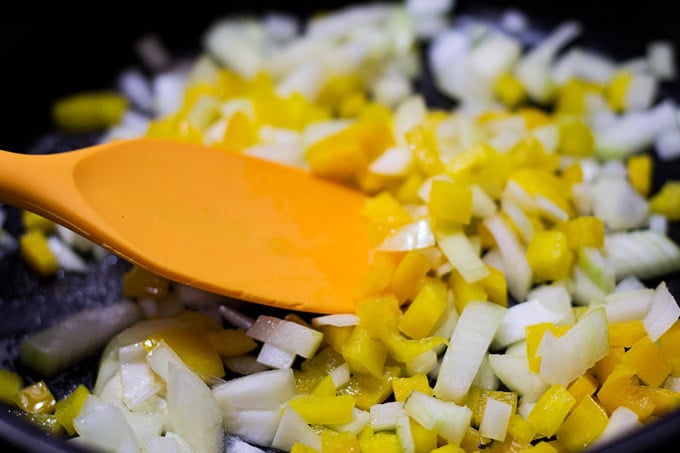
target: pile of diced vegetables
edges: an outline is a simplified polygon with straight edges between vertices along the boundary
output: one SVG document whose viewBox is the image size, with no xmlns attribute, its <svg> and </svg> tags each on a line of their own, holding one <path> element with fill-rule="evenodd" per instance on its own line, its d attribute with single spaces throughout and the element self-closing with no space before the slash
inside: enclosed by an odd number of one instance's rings
<svg viewBox="0 0 680 453">
<path fill-rule="evenodd" d="M 357 291 L 356 313 L 331 315 L 296 313 L 248 317 L 227 299 L 173 283 L 134 266 L 124 277 L 125 300 L 104 309 L 84 312 L 26 340 L 21 351 L 22 363 L 49 378 L 105 346 L 95 386 L 82 385 L 57 402 L 43 381 L 26 385 L 14 371 L 0 370 L 0 397 L 48 430 L 104 451 L 185 452 L 250 451 L 271 447 L 289 452 L 576 451 L 620 437 L 680 407 L 680 307 L 661 278 L 680 270 L 680 249 L 667 235 L 669 223 L 680 219 L 680 181 L 667 181 L 659 190 L 653 187 L 654 164 L 680 157 L 680 111 L 672 100 L 660 99 L 660 87 L 675 78 L 674 48 L 666 41 L 650 42 L 647 53 L 623 63 L 579 46 L 580 24 L 567 20 L 532 45 L 520 39 L 531 21 L 519 11 L 507 10 L 495 23 L 456 15 L 451 1 L 412 0 L 396 4 L 364 4 L 313 16 L 306 25 L 282 13 L 218 20 L 206 32 L 202 55 L 172 66 L 156 40 L 144 46 L 149 65 L 165 61 L 151 77 L 135 69 L 122 73 L 118 93 L 85 93 L 60 101 L 54 111 L 58 126 L 75 131 L 106 127 L 105 141 L 139 136 L 164 137 L 199 143 L 300 167 L 371 194 L 364 209 L 374 250 L 370 270 Z M 87 271 L 86 253 L 102 251 L 68 230 L 25 211 L 26 232 L 16 243 L 6 233 L 0 236 L 4 247 L 18 246 L 25 261 L 45 277 L 61 268 L 71 272 Z M 457 103 L 453 109 L 433 108 L 414 88 L 425 60 L 437 88 Z"/>
</svg>

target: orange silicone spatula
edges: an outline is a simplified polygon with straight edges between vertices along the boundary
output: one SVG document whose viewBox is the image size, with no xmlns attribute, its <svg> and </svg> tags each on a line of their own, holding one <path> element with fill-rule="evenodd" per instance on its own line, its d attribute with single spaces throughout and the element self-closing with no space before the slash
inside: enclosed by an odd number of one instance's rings
<svg viewBox="0 0 680 453">
<path fill-rule="evenodd" d="M 354 307 L 354 292 L 368 269 L 369 251 L 366 227 L 361 212 L 365 195 L 348 188 L 313 176 L 304 171 L 255 158 L 202 146 L 159 139 L 134 139 L 114 142 L 62 153 L 39 156 L 0 151 L 0 201 L 33 211 L 76 231 L 128 261 L 174 281 L 228 296 L 277 307 L 319 313 L 351 312 Z"/>
</svg>

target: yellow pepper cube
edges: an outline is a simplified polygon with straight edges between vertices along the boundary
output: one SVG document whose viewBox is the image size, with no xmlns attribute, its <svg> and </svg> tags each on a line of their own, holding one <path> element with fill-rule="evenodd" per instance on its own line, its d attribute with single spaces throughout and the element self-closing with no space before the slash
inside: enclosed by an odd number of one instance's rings
<svg viewBox="0 0 680 453">
<path fill-rule="evenodd" d="M 421 250 L 412 250 L 405 254 L 396 267 L 391 277 L 391 280 L 388 288 L 398 299 L 402 303 L 413 298 L 417 294 L 421 282 L 426 276 L 432 265 L 430 259 Z"/>
<path fill-rule="evenodd" d="M 430 430 L 425 428 L 414 420 L 409 417 L 409 423 L 414 446 L 414 453 L 429 453 L 437 447 L 438 439 L 438 435 L 435 430 Z"/>
<path fill-rule="evenodd" d="M 527 249 L 526 256 L 528 262 L 531 267 L 535 277 L 539 281 L 557 281 L 568 277 L 571 273 L 572 267 L 574 260 L 574 252 L 569 248 L 566 235 L 562 232 L 558 230 L 545 230 L 541 231 L 536 231 Z"/>
<path fill-rule="evenodd" d="M 672 369 L 672 364 L 666 360 L 659 348 L 653 343 L 649 337 L 645 335 L 632 346 L 623 356 L 622 363 L 628 366 L 635 371 L 636 375 L 646 384 L 653 387 L 657 387 L 662 384 Z"/>
<path fill-rule="evenodd" d="M 397 435 L 391 432 L 381 431 L 374 434 L 366 438 L 360 438 L 360 448 L 362 453 L 401 453 L 403 450 Z"/>
<path fill-rule="evenodd" d="M 633 78 L 633 74 L 629 71 L 623 70 L 617 72 L 610 80 L 605 92 L 607 101 L 613 110 L 619 113 L 626 110 L 627 102 L 627 94 Z"/>
<path fill-rule="evenodd" d="M 13 404 L 16 396 L 23 385 L 23 380 L 19 374 L 10 370 L 0 369 L 0 402 L 8 404 Z"/>
<path fill-rule="evenodd" d="M 37 230 L 45 234 L 49 234 L 50 232 L 54 231 L 55 227 L 55 223 L 52 221 L 42 216 L 31 211 L 26 210 L 22 210 L 22 223 L 24 228 L 28 231 Z"/>
<path fill-rule="evenodd" d="M 515 77 L 508 73 L 503 73 L 497 80 L 494 86 L 494 92 L 496 97 L 504 104 L 508 107 L 512 108 L 517 106 L 526 100 L 527 94 L 522 83 Z"/>
<path fill-rule="evenodd" d="M 311 390 L 311 394 L 315 396 L 319 396 L 328 397 L 336 395 L 336 389 L 331 375 L 327 375 Z"/>
<path fill-rule="evenodd" d="M 523 453 L 558 453 L 559 451 L 553 444 L 552 442 L 540 441 L 534 445 L 529 448 L 522 450 Z"/>
<path fill-rule="evenodd" d="M 666 415 L 680 407 L 680 393 L 673 390 L 660 387 L 639 386 L 638 391 L 652 402 L 654 406 L 654 409 L 651 415 L 658 417 Z"/>
<path fill-rule="evenodd" d="M 338 394 L 350 395 L 355 398 L 357 408 L 365 410 L 369 410 L 372 405 L 384 402 L 392 393 L 392 386 L 391 381 L 401 373 L 399 367 L 385 367 L 385 373 L 379 377 L 374 377 L 367 374 L 354 373 L 347 385 L 338 390 Z"/>
<path fill-rule="evenodd" d="M 18 408 L 28 413 L 35 414 L 52 414 L 56 406 L 56 400 L 47 385 L 44 381 L 38 381 L 19 390 L 15 396 L 14 402 Z"/>
<path fill-rule="evenodd" d="M 233 357 L 242 355 L 253 350 L 257 347 L 257 343 L 241 329 L 222 329 L 205 333 L 207 340 L 211 347 L 223 358 Z"/>
<path fill-rule="evenodd" d="M 52 117 L 57 127 L 62 130 L 76 133 L 100 131 L 104 130 L 115 125 L 120 121 L 128 106 L 128 100 L 119 93 L 108 91 L 87 91 L 67 96 L 57 101 L 52 107 Z"/>
<path fill-rule="evenodd" d="M 570 187 L 583 181 L 583 173 L 581 165 L 577 162 L 573 162 L 567 166 L 562 170 L 560 175 L 563 182 Z"/>
<path fill-rule="evenodd" d="M 593 375 L 587 372 L 581 376 L 568 385 L 567 389 L 576 398 L 577 404 L 585 397 L 594 395 L 598 388 L 599 384 L 597 380 Z"/>
<path fill-rule="evenodd" d="M 661 337 L 658 341 L 658 344 L 662 353 L 667 360 L 672 363 L 673 367 L 671 374 L 674 376 L 680 376 L 680 321 L 676 321 Z"/>
<path fill-rule="evenodd" d="M 659 191 L 650 198 L 649 203 L 650 211 L 654 213 L 661 214 L 667 217 L 671 221 L 676 221 L 680 220 L 680 181 L 670 180 L 664 183 Z"/>
<path fill-rule="evenodd" d="M 58 270 L 59 266 L 58 260 L 49 247 L 46 236 L 40 230 L 31 230 L 21 235 L 19 239 L 21 257 L 30 267 L 40 275 L 46 277 L 52 275 Z"/>
<path fill-rule="evenodd" d="M 239 152 L 252 145 L 258 142 L 256 127 L 248 115 L 241 111 L 236 111 L 230 118 L 219 146 L 229 151 Z"/>
<path fill-rule="evenodd" d="M 591 396 L 586 396 L 575 407 L 571 413 L 557 431 L 556 435 L 560 445 L 566 448 L 567 451 L 579 451 L 584 449 L 592 443 L 605 429 L 609 420 L 607 413 Z"/>
<path fill-rule="evenodd" d="M 536 434 L 536 430 L 531 423 L 530 423 L 523 417 L 517 413 L 513 413 L 510 418 L 508 425 L 508 434 L 517 442 L 524 444 L 530 443 L 534 438 Z"/>
<path fill-rule="evenodd" d="M 488 300 L 502 306 L 507 307 L 508 305 L 508 298 L 507 281 L 503 272 L 493 266 L 487 265 L 487 269 L 489 270 L 489 274 L 480 281 L 482 288 L 487 295 Z"/>
<path fill-rule="evenodd" d="M 443 173 L 445 171 L 445 167 L 440 157 L 439 149 L 436 138 L 436 133 L 431 124 L 421 124 L 408 131 L 405 136 L 408 147 L 413 151 L 418 168 L 426 175 L 431 176 Z"/>
<path fill-rule="evenodd" d="M 383 374 L 383 369 L 387 356 L 387 348 L 382 342 L 372 337 L 367 327 L 360 324 L 354 328 L 348 341 L 342 348 L 342 355 L 349 365 L 351 369 L 357 372 L 367 374 L 376 378 L 381 378 Z"/>
<path fill-rule="evenodd" d="M 331 424 L 343 424 L 351 421 L 353 415 L 352 410 L 355 405 L 355 398 L 350 395 L 345 395 L 321 396 L 320 395 L 303 395 L 290 400 L 289 405 L 309 424 L 316 424 L 320 425 Z"/>
<path fill-rule="evenodd" d="M 622 361 L 625 351 L 624 347 L 611 347 L 608 355 L 598 361 L 591 370 L 593 374 L 597 379 L 600 384 L 604 383 L 610 375 Z"/>
<path fill-rule="evenodd" d="M 409 377 L 397 377 L 392 380 L 392 385 L 394 396 L 396 401 L 405 401 L 412 391 L 418 391 L 428 395 L 433 395 L 433 390 L 430 386 L 427 375 L 423 374 L 417 374 Z"/>
<path fill-rule="evenodd" d="M 528 414 L 527 419 L 536 429 L 538 433 L 547 437 L 554 435 L 562 424 L 568 414 L 577 402 L 574 396 L 563 386 L 558 384 L 554 384 L 541 396 Z"/>
<path fill-rule="evenodd" d="M 513 167 L 511 158 L 506 154 L 501 153 L 487 144 L 480 144 L 453 156 L 448 162 L 446 166 L 447 173 L 459 184 L 478 184 L 494 199 L 498 199 L 500 196 Z"/>
<path fill-rule="evenodd" d="M 634 370 L 627 366 L 621 364 L 611 372 L 598 391 L 597 398 L 605 409 L 610 413 L 620 406 L 624 406 L 636 413 L 641 422 L 648 420 L 654 413 L 656 405 L 650 394 L 645 392 L 646 386 L 641 386 L 638 379 L 635 375 Z"/>
<path fill-rule="evenodd" d="M 362 213 L 369 223 L 386 223 L 396 227 L 408 223 L 412 221 L 412 217 L 399 201 L 389 192 L 383 191 L 367 199 L 364 204 Z"/>
<path fill-rule="evenodd" d="M 291 448 L 291 453 L 320 453 L 319 451 L 312 447 L 306 445 L 300 442 L 295 442 Z"/>
<path fill-rule="evenodd" d="M 586 157 L 592 155 L 595 147 L 595 138 L 588 124 L 581 117 L 568 117 L 562 119 L 558 122 L 559 130 L 558 152 L 567 156 Z"/>
<path fill-rule="evenodd" d="M 643 322 L 640 320 L 633 320 L 629 321 L 613 322 L 608 324 L 609 330 L 610 347 L 622 347 L 629 348 L 633 346 L 633 344 L 647 335 Z"/>
<path fill-rule="evenodd" d="M 472 301 L 486 301 L 488 296 L 481 281 L 470 283 L 466 282 L 459 272 L 454 269 L 449 276 L 449 282 L 454 298 L 454 305 L 458 313 L 461 313 L 467 304 Z"/>
<path fill-rule="evenodd" d="M 433 180 L 427 204 L 429 213 L 437 224 L 447 225 L 454 224 L 469 224 L 472 213 L 472 191 L 470 187 L 466 185 L 453 183 L 445 180 Z"/>
<path fill-rule="evenodd" d="M 420 289 L 417 295 L 401 316 L 398 325 L 399 330 L 413 339 L 418 339 L 426 337 L 433 329 L 447 308 L 447 293 L 446 288 L 439 284 L 431 282 L 426 282 Z"/>
<path fill-rule="evenodd" d="M 364 277 L 361 281 L 356 291 L 357 298 L 362 298 L 375 296 L 383 292 L 388 286 L 392 279 L 392 275 L 396 268 L 400 260 L 403 255 L 399 253 L 390 253 L 377 251 L 374 255 L 374 259 Z"/>
<path fill-rule="evenodd" d="M 310 171 L 315 174 L 323 177 L 341 180 L 346 180 L 353 176 L 366 166 L 368 162 L 360 144 L 353 139 L 333 138 L 337 136 L 332 136 L 310 146 L 305 153 L 305 157 L 310 167 Z"/>
<path fill-rule="evenodd" d="M 556 111 L 559 115 L 570 114 L 580 115 L 586 112 L 586 99 L 589 95 L 602 93 L 603 89 L 600 85 L 577 78 L 572 78 L 563 86 L 558 95 L 556 102 Z"/>
<path fill-rule="evenodd" d="M 600 249 L 603 247 L 605 233 L 604 222 L 599 218 L 592 216 L 580 216 L 565 222 L 560 223 L 555 226 L 555 229 L 564 232 L 567 237 L 569 248 L 575 251 L 582 247 L 592 247 Z"/>
<path fill-rule="evenodd" d="M 179 326 L 162 330 L 150 336 L 145 343 L 153 346 L 162 340 L 178 355 L 187 366 L 204 379 L 213 378 L 220 378 L 225 376 L 224 366 L 220 356 L 207 339 L 204 334 L 183 326 Z"/>
<path fill-rule="evenodd" d="M 321 431 L 322 453 L 360 453 L 360 446 L 358 438 L 352 432 L 338 432 L 328 429 Z"/>
<path fill-rule="evenodd" d="M 354 328 L 354 326 L 337 326 L 326 325 L 318 328 L 324 335 L 323 342 L 333 348 L 336 352 L 341 353 L 343 345 L 348 342 Z"/>
<path fill-rule="evenodd" d="M 647 197 L 650 193 L 652 181 L 653 162 L 651 156 L 647 154 L 630 156 L 627 162 L 627 175 L 632 186 L 638 193 L 644 197 Z"/>
<path fill-rule="evenodd" d="M 76 433 L 73 421 L 80 411 L 85 401 L 90 394 L 89 389 L 80 383 L 68 396 L 57 402 L 55 408 L 55 416 L 58 422 L 70 436 Z"/>
</svg>

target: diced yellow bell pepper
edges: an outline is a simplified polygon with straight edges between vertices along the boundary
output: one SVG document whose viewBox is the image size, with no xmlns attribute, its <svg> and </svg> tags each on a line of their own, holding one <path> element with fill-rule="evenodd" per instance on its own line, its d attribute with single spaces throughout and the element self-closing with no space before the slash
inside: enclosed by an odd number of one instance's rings
<svg viewBox="0 0 680 453">
<path fill-rule="evenodd" d="M 426 276 L 432 265 L 428 257 L 420 250 L 411 250 L 404 255 L 393 272 L 390 283 L 388 288 L 390 292 L 394 294 L 401 303 L 413 299 L 419 290 L 420 284 Z"/>
<path fill-rule="evenodd" d="M 248 147 L 257 143 L 258 139 L 256 128 L 251 119 L 243 111 L 237 111 L 230 117 L 221 142 L 215 144 L 229 151 L 239 152 Z"/>
<path fill-rule="evenodd" d="M 562 119 L 558 122 L 559 130 L 559 139 L 557 149 L 559 153 L 569 156 L 584 157 L 592 155 L 595 147 L 595 139 L 592 131 L 585 121 L 580 117 L 567 117 Z"/>
<path fill-rule="evenodd" d="M 467 304 L 472 301 L 486 301 L 488 298 L 484 285 L 481 281 L 470 283 L 466 282 L 459 272 L 454 269 L 450 274 L 449 279 L 449 284 L 453 294 L 454 305 L 458 313 L 461 313 Z"/>
<path fill-rule="evenodd" d="M 342 99 L 337 107 L 337 113 L 340 118 L 357 118 L 365 108 L 368 102 L 365 92 L 359 91 L 355 92 L 351 93 Z"/>
<path fill-rule="evenodd" d="M 170 284 L 166 278 L 157 275 L 138 266 L 133 266 L 123 275 L 123 292 L 126 297 L 133 298 L 150 298 L 158 300 L 162 300 L 167 296 Z"/>
<path fill-rule="evenodd" d="M 20 249 L 20 254 L 23 260 L 36 272 L 40 275 L 46 277 L 54 274 L 59 268 L 59 264 L 57 259 L 50 249 L 46 236 L 40 230 L 31 230 L 21 235 L 19 239 Z"/>
<path fill-rule="evenodd" d="M 512 437 L 517 442 L 521 444 L 529 444 L 534 438 L 536 434 L 536 430 L 531 423 L 530 423 L 523 417 L 517 413 L 513 413 L 510 418 L 508 425 L 508 435 Z"/>
<path fill-rule="evenodd" d="M 405 134 L 406 141 L 409 148 L 413 151 L 418 168 L 425 174 L 429 176 L 433 176 L 444 172 L 445 167 L 440 157 L 439 149 L 436 138 L 436 132 L 432 124 L 424 123 L 413 128 Z"/>
<path fill-rule="evenodd" d="M 103 130 L 119 123 L 128 106 L 128 100 L 119 93 L 106 91 L 89 91 L 70 95 L 58 100 L 52 107 L 52 116 L 54 123 L 59 129 L 69 132 L 90 132 Z"/>
<path fill-rule="evenodd" d="M 320 90 L 315 100 L 316 103 L 332 110 L 337 110 L 341 106 L 344 99 L 354 94 L 363 92 L 364 88 L 364 82 L 359 74 L 348 74 L 346 75 L 338 75 L 328 78 Z"/>
<path fill-rule="evenodd" d="M 645 386 L 641 386 L 635 372 L 630 367 L 623 365 L 619 365 L 611 372 L 598 391 L 597 398 L 605 409 L 610 413 L 614 411 L 617 407 L 623 406 L 635 412 L 641 422 L 648 420 L 655 411 L 655 403 L 649 394 L 645 394 L 644 390 Z"/>
<path fill-rule="evenodd" d="M 19 416 L 31 424 L 38 427 L 43 432 L 50 436 L 62 437 L 65 433 L 62 427 L 58 422 L 56 418 L 53 414 L 43 413 L 21 413 Z"/>
<path fill-rule="evenodd" d="M 55 411 L 55 416 L 57 421 L 71 437 L 76 433 L 73 423 L 73 421 L 80 411 L 85 401 L 90 394 L 89 389 L 82 384 L 80 384 L 66 397 L 56 402 Z"/>
<path fill-rule="evenodd" d="M 644 197 L 648 196 L 650 192 L 652 183 L 653 161 L 649 154 L 630 156 L 627 162 L 627 175 L 632 186 L 638 193 Z"/>
<path fill-rule="evenodd" d="M 606 98 L 611 108 L 615 111 L 620 113 L 626 110 L 627 102 L 626 100 L 629 87 L 633 79 L 633 74 L 629 71 L 619 71 L 611 78 L 606 90 Z"/>
<path fill-rule="evenodd" d="M 347 342 L 342 348 L 342 355 L 349 365 L 351 369 L 359 373 L 367 374 L 377 379 L 381 378 L 383 374 L 383 369 L 387 356 L 387 347 L 380 341 L 372 337 L 368 330 L 364 325 L 360 324 L 354 328 L 350 337 Z"/>
<path fill-rule="evenodd" d="M 25 412 L 35 414 L 52 414 L 56 406 L 56 400 L 52 393 L 44 381 L 39 381 L 35 383 L 22 388 L 19 391 L 15 396 L 14 401 L 17 407 Z"/>
<path fill-rule="evenodd" d="M 23 380 L 18 373 L 4 369 L 0 369 L 0 402 L 8 404 L 14 404 L 15 399 L 19 391 L 23 385 Z"/>
<path fill-rule="evenodd" d="M 485 443 L 489 443 L 487 439 L 482 437 L 478 429 L 471 426 L 468 426 L 462 439 L 459 448 L 466 452 L 473 451 L 477 451 L 480 445 L 484 445 Z M 453 444 L 446 444 L 443 448 L 450 446 L 456 446 Z M 460 450 L 458 450 L 451 450 L 456 452 Z"/>
<path fill-rule="evenodd" d="M 321 425 L 330 424 L 342 424 L 350 422 L 353 416 L 352 411 L 355 405 L 355 399 L 352 395 L 347 395 L 320 396 L 312 394 L 299 396 L 290 400 L 288 404 L 309 424 L 317 424 Z"/>
<path fill-rule="evenodd" d="M 350 134 L 344 134 L 341 132 L 323 139 L 309 146 L 305 153 L 305 158 L 309 165 L 311 172 L 322 177 L 343 180 L 348 180 L 368 164 L 368 160 L 360 143 Z"/>
<path fill-rule="evenodd" d="M 396 434 L 385 431 L 375 433 L 368 438 L 360 438 L 360 448 L 362 453 L 401 453 L 402 449 L 401 444 Z"/>
<path fill-rule="evenodd" d="M 630 321 L 612 322 L 608 324 L 609 329 L 610 347 L 621 347 L 630 348 L 637 341 L 647 335 L 643 322 L 640 320 L 632 320 Z"/>
<path fill-rule="evenodd" d="M 545 230 L 543 231 L 536 231 L 526 251 L 526 258 L 533 272 L 534 278 L 538 281 L 557 281 L 568 277 L 571 273 L 572 267 L 574 260 L 574 252 L 568 247 L 567 237 L 562 231 L 556 230 Z"/>
<path fill-rule="evenodd" d="M 558 115 L 579 115 L 587 112 L 587 105 L 586 100 L 588 96 L 599 94 L 603 92 L 603 87 L 597 84 L 577 78 L 571 78 L 560 90 L 555 105 L 555 110 Z"/>
<path fill-rule="evenodd" d="M 462 184 L 477 184 L 483 188 L 493 199 L 498 199 L 510 174 L 512 167 L 512 161 L 508 155 L 499 152 L 487 144 L 480 144 L 453 156 L 449 161 L 446 166 L 447 173 L 452 177 L 455 182 Z"/>
<path fill-rule="evenodd" d="M 419 194 L 419 190 L 424 182 L 425 178 L 420 171 L 411 171 L 402 182 L 397 189 L 395 193 L 396 198 L 403 204 L 417 204 L 421 202 Z"/>
<path fill-rule="evenodd" d="M 437 447 L 438 436 L 435 430 L 428 430 L 414 420 L 409 417 L 409 423 L 412 437 L 414 444 L 414 453 L 429 453 Z"/>
<path fill-rule="evenodd" d="M 379 244 L 384 238 L 389 233 L 395 228 L 406 224 L 412 221 L 412 217 L 404 208 L 401 204 L 390 192 L 382 191 L 375 195 L 367 198 L 364 204 L 362 213 L 366 219 L 371 228 L 369 231 L 369 239 L 372 244 Z"/>
<path fill-rule="evenodd" d="M 428 281 L 423 284 L 415 298 L 400 317 L 398 325 L 399 330 L 408 336 L 414 339 L 419 339 L 428 336 L 439 320 L 447 308 L 447 290 L 443 285 Z"/>
<path fill-rule="evenodd" d="M 329 429 L 321 431 L 322 453 L 360 453 L 360 446 L 358 438 L 352 432 L 337 432 Z"/>
<path fill-rule="evenodd" d="M 300 442 L 295 442 L 291 448 L 291 449 L 290 453 L 320 453 L 319 451 L 312 447 L 306 445 Z"/>
<path fill-rule="evenodd" d="M 564 222 L 559 223 L 555 225 L 554 229 L 564 232 L 567 238 L 567 242 L 570 249 L 575 251 L 582 247 L 592 247 L 600 249 L 603 247 L 605 233 L 604 222 L 599 218 L 592 216 L 579 216 Z"/>
<path fill-rule="evenodd" d="M 336 395 L 336 389 L 331 375 L 329 374 L 324 377 L 311 391 L 311 395 L 325 397 L 330 397 Z"/>
<path fill-rule="evenodd" d="M 398 327 L 398 323 L 402 313 L 399 307 L 399 303 L 396 297 L 390 295 L 361 300 L 356 303 L 355 309 L 360 318 L 360 326 L 371 326 L 369 332 L 372 337 L 381 341 L 387 348 L 392 358 L 401 363 L 408 363 L 425 352 L 432 349 L 446 341 L 444 338 L 430 337 L 419 339 L 409 339 L 400 334 Z"/>
<path fill-rule="evenodd" d="M 628 366 L 635 371 L 636 375 L 646 384 L 650 386 L 657 387 L 662 384 L 672 369 L 672 364 L 666 360 L 659 348 L 652 342 L 649 336 L 645 335 L 633 344 L 631 348 L 625 352 L 621 363 Z"/>
<path fill-rule="evenodd" d="M 491 398 L 512 405 L 512 413 L 516 412 L 517 402 L 517 394 L 513 392 L 493 390 L 486 389 L 476 386 L 472 386 L 465 400 L 465 405 L 469 407 L 473 412 L 471 422 L 473 426 L 478 428 L 483 417 L 487 402 Z"/>
<path fill-rule="evenodd" d="M 652 415 L 656 417 L 660 417 L 668 414 L 680 407 L 680 393 L 673 390 L 660 387 L 653 387 L 642 385 L 638 387 L 639 393 L 643 395 L 653 403 L 654 409 Z"/>
<path fill-rule="evenodd" d="M 597 379 L 600 384 L 603 384 L 609 376 L 621 362 L 626 349 L 622 347 L 610 347 L 610 350 L 607 356 L 598 361 L 591 370 L 593 374 Z"/>
<path fill-rule="evenodd" d="M 405 401 L 408 396 L 415 390 L 428 395 L 433 395 L 433 390 L 430 386 L 427 375 L 423 374 L 417 374 L 409 377 L 397 377 L 392 380 L 392 385 L 394 396 L 396 401 Z"/>
<path fill-rule="evenodd" d="M 162 330 L 150 336 L 144 343 L 151 349 L 162 340 L 178 355 L 187 366 L 204 379 L 213 378 L 215 377 L 220 378 L 225 376 L 224 367 L 220 356 L 203 334 L 190 328 L 180 326 Z"/>
<path fill-rule="evenodd" d="M 657 343 L 666 360 L 670 362 L 673 366 L 671 374 L 674 376 L 680 376 L 680 321 L 676 321 L 660 338 Z"/>
<path fill-rule="evenodd" d="M 510 73 L 503 73 L 496 81 L 494 88 L 494 94 L 503 104 L 510 108 L 514 108 L 524 102 L 527 98 L 526 90 L 520 81 Z"/>
<path fill-rule="evenodd" d="M 22 210 L 22 225 L 26 231 L 30 231 L 37 230 L 45 234 L 51 233 L 55 228 L 55 223 L 52 221 L 40 215 L 28 210 Z"/>
<path fill-rule="evenodd" d="M 591 373 L 587 372 L 568 385 L 567 389 L 575 398 L 578 404 L 584 397 L 594 395 L 599 386 L 599 382 Z"/>
<path fill-rule="evenodd" d="M 392 379 L 399 376 L 401 370 L 397 367 L 385 367 L 384 374 L 379 377 L 374 377 L 367 374 L 362 374 L 356 373 L 351 376 L 349 383 L 345 386 L 338 390 L 338 394 L 352 395 L 355 399 L 357 408 L 365 410 L 369 410 L 372 405 L 384 402 L 392 393 L 392 387 L 391 383 Z"/>
<path fill-rule="evenodd" d="M 391 253 L 378 251 L 374 253 L 374 259 L 365 275 L 358 286 L 356 293 L 357 299 L 374 296 L 384 292 L 391 282 L 393 274 L 403 254 L 399 253 Z"/>
<path fill-rule="evenodd" d="M 534 129 L 534 128 L 546 125 L 552 122 L 551 116 L 545 111 L 535 107 L 529 106 L 524 106 L 517 109 L 517 114 L 523 118 L 527 129 Z"/>
<path fill-rule="evenodd" d="M 583 181 L 583 173 L 582 168 L 578 162 L 572 162 L 563 169 L 560 174 L 562 181 L 570 187 Z"/>
<path fill-rule="evenodd" d="M 325 344 L 333 348 L 336 352 L 341 353 L 343 345 L 348 342 L 354 328 L 354 326 L 337 326 L 325 325 L 327 326 L 322 326 L 318 329 L 324 334 L 323 340 Z"/>
<path fill-rule="evenodd" d="M 257 343 L 241 329 L 221 329 L 217 331 L 206 332 L 205 336 L 211 347 L 223 358 L 233 357 L 242 355 L 253 350 L 257 347 Z"/>
<path fill-rule="evenodd" d="M 488 300 L 502 306 L 507 307 L 508 305 L 508 298 L 507 281 L 503 272 L 493 266 L 487 265 L 487 269 L 489 270 L 489 274 L 481 280 L 479 282 L 487 296 Z"/>
<path fill-rule="evenodd" d="M 680 181 L 674 180 L 669 180 L 664 183 L 659 191 L 649 199 L 649 206 L 651 212 L 664 215 L 671 221 L 676 221 L 680 220 Z"/>
<path fill-rule="evenodd" d="M 555 434 L 569 413 L 576 403 L 574 396 L 563 386 L 559 384 L 554 384 L 540 397 L 528 414 L 527 419 L 536 429 L 539 434 L 550 437 Z"/>
<path fill-rule="evenodd" d="M 324 346 L 313 356 L 304 360 L 300 365 L 300 369 L 295 369 L 294 371 L 296 386 L 297 393 L 310 393 L 325 379 L 329 376 L 329 372 L 345 362 L 344 357 L 332 347 L 328 346 Z"/>
<path fill-rule="evenodd" d="M 556 433 L 559 444 L 564 447 L 568 451 L 581 451 L 590 445 L 605 429 L 609 420 L 607 413 L 592 397 L 588 395 L 577 404 Z"/>
<path fill-rule="evenodd" d="M 511 164 L 515 168 L 529 167 L 540 168 L 553 172 L 557 170 L 560 164 L 560 156 L 554 153 L 547 153 L 544 148 L 543 144 L 539 140 L 534 137 L 529 136 L 520 140 L 516 145 L 512 147 L 508 154 Z"/>
<path fill-rule="evenodd" d="M 433 180 L 431 188 L 429 198 L 427 203 L 428 211 L 436 225 L 464 224 L 469 224 L 472 213 L 472 191 L 469 186 L 450 182 L 445 180 Z"/>
</svg>

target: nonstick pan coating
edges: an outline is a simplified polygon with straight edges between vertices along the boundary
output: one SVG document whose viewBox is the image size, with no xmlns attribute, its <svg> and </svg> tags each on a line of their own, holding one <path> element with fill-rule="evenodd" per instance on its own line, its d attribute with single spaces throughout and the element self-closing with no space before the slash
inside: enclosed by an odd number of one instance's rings
<svg viewBox="0 0 680 453">
<path fill-rule="evenodd" d="M 319 10 L 336 8 L 349 3 L 345 1 L 281 2 L 252 0 L 236 7 L 225 2 L 136 2 L 127 1 L 86 6 L 81 3 L 17 4 L 14 12 L 0 14 L 0 101 L 0 149 L 37 153 L 59 152 L 91 144 L 97 139 L 96 135 L 66 135 L 53 132 L 48 110 L 53 101 L 63 95 L 87 89 L 107 88 L 113 84 L 116 74 L 126 66 L 139 64 L 133 49 L 134 41 L 145 34 L 154 33 L 161 37 L 166 46 L 178 56 L 199 51 L 201 34 L 214 19 L 226 14 L 275 10 L 296 12 L 304 16 Z M 94 265 L 89 273 L 82 275 L 63 273 L 50 280 L 41 279 L 25 266 L 17 255 L 0 252 L 0 367 L 20 370 L 28 382 L 40 378 L 18 367 L 16 360 L 19 344 L 24 337 L 87 307 L 105 305 L 119 300 L 122 294 L 121 277 L 130 265 L 112 256 Z M 604 51 L 618 60 L 641 55 L 650 40 L 667 38 L 680 48 L 680 31 L 665 2 L 572 1 L 566 2 L 517 2 L 461 1 L 454 8 L 454 14 L 494 14 L 512 5 L 529 16 L 540 31 L 548 30 L 564 19 L 579 19 L 584 27 L 583 47 Z M 48 436 L 2 409 L 0 413 L 0 446 L 22 451 L 49 452 L 78 451 L 74 446 Z M 680 444 L 680 413 L 676 413 L 609 447 L 605 451 L 658 451 Z M 57 398 L 67 394 L 79 383 L 93 384 L 99 358 L 93 357 L 47 382 Z M 680 161 L 655 164 L 655 190 L 665 179 L 680 178 Z M 418 81 L 418 87 L 435 106 L 449 107 L 454 104 L 435 90 L 427 75 Z M 9 217 L 7 227 L 13 234 L 20 231 L 19 212 L 6 206 Z M 664 85 L 664 97 L 680 98 L 678 83 Z M 680 276 L 670 276 L 666 281 L 676 297 L 680 296 Z M 671 236 L 680 242 L 680 228 L 673 224 Z"/>
</svg>

